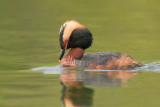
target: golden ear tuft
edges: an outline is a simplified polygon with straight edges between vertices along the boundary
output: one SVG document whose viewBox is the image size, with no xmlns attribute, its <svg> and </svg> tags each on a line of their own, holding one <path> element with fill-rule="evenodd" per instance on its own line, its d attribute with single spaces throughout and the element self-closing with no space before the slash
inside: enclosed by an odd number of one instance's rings
<svg viewBox="0 0 160 107">
<path fill-rule="evenodd" d="M 67 40 L 69 40 L 69 38 L 71 35 L 73 31 L 74 30 L 80 28 L 85 28 L 83 25 L 78 22 L 74 20 L 71 20 L 67 21 L 61 26 L 60 33 L 65 26 L 65 28 L 63 34 L 63 42 Z"/>
</svg>

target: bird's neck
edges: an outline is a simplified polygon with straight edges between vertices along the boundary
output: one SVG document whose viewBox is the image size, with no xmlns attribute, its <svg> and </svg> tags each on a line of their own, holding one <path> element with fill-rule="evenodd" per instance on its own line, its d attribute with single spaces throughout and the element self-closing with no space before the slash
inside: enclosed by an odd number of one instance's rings
<svg viewBox="0 0 160 107">
<path fill-rule="evenodd" d="M 69 59 L 67 58 L 72 59 L 78 59 L 82 57 L 84 53 L 84 49 L 80 48 L 74 48 L 70 49 L 70 50 L 66 56 L 65 58 L 66 58 Z"/>
<path fill-rule="evenodd" d="M 76 67 L 76 59 L 78 59 L 82 57 L 84 53 L 84 49 L 80 48 L 72 48 L 68 53 L 60 62 L 64 67 Z"/>
</svg>

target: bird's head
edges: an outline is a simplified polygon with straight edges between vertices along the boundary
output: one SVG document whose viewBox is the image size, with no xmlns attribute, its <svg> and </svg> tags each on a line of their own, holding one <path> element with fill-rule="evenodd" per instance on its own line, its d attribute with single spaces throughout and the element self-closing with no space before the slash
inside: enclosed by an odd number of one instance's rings
<svg viewBox="0 0 160 107">
<path fill-rule="evenodd" d="M 93 40 L 91 32 L 84 26 L 78 22 L 73 20 L 69 21 L 68 21 L 63 24 L 60 29 L 59 35 L 59 39 L 61 50 L 61 51 L 60 55 L 59 60 L 61 60 L 66 50 L 70 48 L 80 48 L 84 49 L 89 48 L 92 44 L 92 40 Z"/>
</svg>

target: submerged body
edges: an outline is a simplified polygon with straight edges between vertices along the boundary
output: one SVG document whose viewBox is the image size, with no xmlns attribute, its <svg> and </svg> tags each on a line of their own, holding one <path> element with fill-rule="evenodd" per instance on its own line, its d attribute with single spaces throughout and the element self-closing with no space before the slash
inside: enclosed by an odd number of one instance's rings
<svg viewBox="0 0 160 107">
<path fill-rule="evenodd" d="M 61 27 L 59 35 L 60 46 L 61 48 L 61 53 L 59 59 L 61 64 L 65 67 L 79 68 L 96 69 L 118 70 L 124 70 L 133 69 L 133 68 L 142 66 L 144 65 L 139 62 L 134 60 L 134 59 L 127 55 L 116 52 L 100 52 L 88 54 L 84 54 L 85 49 L 89 48 L 92 44 L 93 39 L 92 36 L 91 32 L 85 27 L 79 23 L 75 21 L 71 20 L 64 23 Z M 63 58 L 63 56 L 65 52 L 67 49 L 71 49 L 70 50 L 67 55 Z"/>
<path fill-rule="evenodd" d="M 65 58 L 62 59 L 60 63 L 65 67 L 80 68 L 95 69 L 99 69 L 116 70 L 124 70 L 133 69 L 133 68 L 142 66 L 143 64 L 134 60 L 134 59 L 127 55 L 116 52 L 98 52 L 89 54 L 85 54 L 83 55 L 84 52 L 83 49 L 78 48 L 74 48 L 73 50 L 72 48 Z"/>
</svg>

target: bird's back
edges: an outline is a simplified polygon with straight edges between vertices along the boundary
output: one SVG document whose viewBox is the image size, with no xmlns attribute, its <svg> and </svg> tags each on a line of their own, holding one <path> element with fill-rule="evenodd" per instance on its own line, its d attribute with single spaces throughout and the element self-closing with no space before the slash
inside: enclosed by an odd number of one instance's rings
<svg viewBox="0 0 160 107">
<path fill-rule="evenodd" d="M 100 69 L 115 70 L 134 69 L 132 68 L 142 66 L 142 64 L 136 61 L 129 56 L 127 55 L 116 52 L 96 52 L 98 53 L 85 54 L 80 58 L 76 60 L 76 66 L 80 68 L 96 69 Z"/>
</svg>

